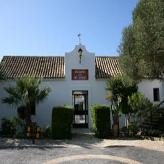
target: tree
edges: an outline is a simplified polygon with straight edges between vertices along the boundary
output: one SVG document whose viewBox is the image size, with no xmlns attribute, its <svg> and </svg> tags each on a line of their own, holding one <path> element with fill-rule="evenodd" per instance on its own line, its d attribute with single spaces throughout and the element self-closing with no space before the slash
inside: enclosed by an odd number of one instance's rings
<svg viewBox="0 0 164 164">
<path fill-rule="evenodd" d="M 128 104 L 128 96 L 130 96 L 134 93 L 137 92 L 137 86 L 135 82 L 126 76 L 116 76 L 118 77 L 113 77 L 108 80 L 106 85 L 107 85 L 106 89 L 110 91 L 112 95 L 107 98 L 112 102 L 113 116 L 113 122 L 115 119 L 117 123 L 118 121 L 119 115 L 118 117 L 119 112 L 122 112 L 126 117 L 126 124 L 128 127 L 129 115 L 132 111 L 132 110 Z"/>
<path fill-rule="evenodd" d="M 152 111 L 157 109 L 157 106 L 153 105 L 154 104 L 149 101 L 151 100 L 148 100 L 148 99 L 144 97 L 144 95 L 139 92 L 135 92 L 137 93 L 134 93 L 130 96 L 128 96 L 128 103 L 132 110 L 133 115 L 134 113 L 135 118 L 139 118 L 140 122 L 138 122 L 138 119 L 137 122 L 138 123 L 141 123 L 142 121 L 143 120 L 148 117 L 148 116 Z"/>
<path fill-rule="evenodd" d="M 27 78 L 22 78 L 17 80 L 16 82 L 16 86 L 14 87 L 3 88 L 5 89 L 5 90 L 9 95 L 9 96 L 2 99 L 3 104 L 4 103 L 16 105 L 18 108 L 22 107 L 22 106 L 26 108 L 21 108 L 27 111 L 25 111 L 26 115 L 25 118 L 27 123 L 29 123 L 31 122 L 32 108 L 35 108 L 35 105 L 44 100 L 48 95 L 50 91 L 50 88 L 48 88 L 40 89 L 39 87 L 41 83 L 41 79 L 32 78 L 26 77 Z"/>
<path fill-rule="evenodd" d="M 145 104 L 145 99 L 144 95 L 139 92 L 135 92 L 137 93 L 134 93 L 130 96 L 128 96 L 128 103 L 131 107 L 133 111 L 133 113 L 137 113 L 139 110 L 143 110 L 142 109 Z"/>
<path fill-rule="evenodd" d="M 163 0 L 140 0 L 133 12 L 133 19 L 132 24 L 125 28 L 123 32 L 122 42 L 120 45 L 119 51 L 120 55 L 120 63 L 122 68 L 127 75 L 134 79 L 141 79 L 145 77 L 152 78 L 161 78 L 163 77 L 164 67 L 163 62 L 164 64 L 164 4 Z"/>
</svg>

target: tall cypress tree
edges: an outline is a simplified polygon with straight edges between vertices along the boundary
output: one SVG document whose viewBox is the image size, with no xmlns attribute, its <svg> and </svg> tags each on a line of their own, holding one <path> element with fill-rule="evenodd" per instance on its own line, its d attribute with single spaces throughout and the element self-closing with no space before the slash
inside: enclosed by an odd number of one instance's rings
<svg viewBox="0 0 164 164">
<path fill-rule="evenodd" d="M 164 1 L 162 0 L 140 0 L 133 12 L 133 19 L 132 24 L 125 28 L 123 32 L 122 42 L 120 46 L 120 62 L 123 69 L 125 73 L 134 79 L 141 79 L 145 77 L 152 78 L 161 78 L 163 77 L 164 69 Z"/>
</svg>

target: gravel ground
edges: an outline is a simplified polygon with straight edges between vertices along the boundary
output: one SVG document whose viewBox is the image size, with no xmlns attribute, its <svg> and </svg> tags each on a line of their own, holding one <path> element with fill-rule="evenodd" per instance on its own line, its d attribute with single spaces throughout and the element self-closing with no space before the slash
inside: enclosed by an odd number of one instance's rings
<svg viewBox="0 0 164 164">
<path fill-rule="evenodd" d="M 0 164 L 37 164 L 44 163 L 48 164 L 52 163 L 73 164 L 81 164 L 83 163 L 98 164 L 102 163 L 103 164 L 111 163 L 115 164 L 122 163 L 132 163 L 157 164 L 164 164 L 164 141 L 139 140 L 103 140 L 97 139 L 93 137 L 83 137 L 79 138 L 75 137 L 74 139 L 70 140 L 57 141 L 49 140 L 41 140 L 37 141 L 35 145 L 31 145 L 31 141 L 27 140 L 23 140 L 5 139 L 0 138 Z"/>
</svg>

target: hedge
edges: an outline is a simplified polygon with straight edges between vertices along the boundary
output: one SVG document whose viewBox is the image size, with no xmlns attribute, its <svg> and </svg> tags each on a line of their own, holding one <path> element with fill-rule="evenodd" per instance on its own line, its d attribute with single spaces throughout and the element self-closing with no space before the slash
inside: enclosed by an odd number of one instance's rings
<svg viewBox="0 0 164 164">
<path fill-rule="evenodd" d="M 111 129 L 110 112 L 110 108 L 106 106 L 102 105 L 97 105 L 93 106 L 91 110 L 92 112 L 92 127 L 95 133 L 96 137 L 101 138 L 109 138 L 110 135 L 111 137 Z"/>
<path fill-rule="evenodd" d="M 52 137 L 54 139 L 67 139 L 71 138 L 71 130 L 73 119 L 73 110 L 71 108 L 61 107 L 54 107 L 52 113 L 52 121 L 51 125 Z"/>
</svg>

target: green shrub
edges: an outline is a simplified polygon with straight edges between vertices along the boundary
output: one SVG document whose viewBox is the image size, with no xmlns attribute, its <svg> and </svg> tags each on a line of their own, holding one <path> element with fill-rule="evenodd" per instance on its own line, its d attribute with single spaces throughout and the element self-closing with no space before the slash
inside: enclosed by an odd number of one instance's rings
<svg viewBox="0 0 164 164">
<path fill-rule="evenodd" d="M 156 129 L 151 129 L 151 128 L 147 130 L 145 134 L 146 136 L 155 137 L 160 137 L 161 135 L 161 131 Z"/>
<path fill-rule="evenodd" d="M 2 128 L 2 135 L 5 137 L 13 137 L 15 133 L 16 129 L 15 130 L 16 126 L 12 120 L 10 119 L 3 118 L 2 121 L 1 130 Z"/>
<path fill-rule="evenodd" d="M 73 119 L 73 110 L 71 108 L 61 107 L 54 107 L 52 113 L 52 124 L 51 128 L 52 132 L 52 138 L 55 139 L 62 139 L 71 138 L 71 130 Z"/>
<path fill-rule="evenodd" d="M 129 136 L 129 131 L 127 127 L 125 126 L 121 128 L 120 131 L 120 135 L 121 137 L 125 137 Z"/>
<path fill-rule="evenodd" d="M 131 136 L 135 136 L 139 130 L 139 128 L 136 123 L 133 122 L 129 124 L 128 127 L 129 135 Z"/>
<path fill-rule="evenodd" d="M 95 132 L 96 137 L 101 138 L 109 138 L 107 137 L 111 136 L 111 129 L 110 112 L 110 108 L 106 106 L 98 105 L 94 106 L 93 105 L 91 112 L 92 110 L 92 127 Z"/>
<path fill-rule="evenodd" d="M 9 119 L 5 118 L 2 119 L 2 123 L 1 127 L 2 129 L 2 133 L 1 131 L 2 136 L 7 137 L 13 137 L 24 138 L 25 136 L 25 122 L 23 120 L 16 117 L 13 117 Z"/>
</svg>

